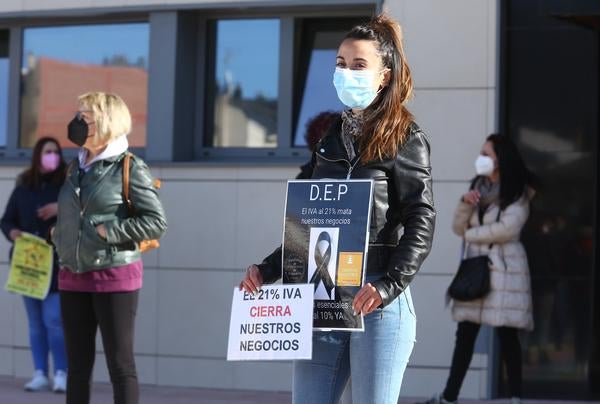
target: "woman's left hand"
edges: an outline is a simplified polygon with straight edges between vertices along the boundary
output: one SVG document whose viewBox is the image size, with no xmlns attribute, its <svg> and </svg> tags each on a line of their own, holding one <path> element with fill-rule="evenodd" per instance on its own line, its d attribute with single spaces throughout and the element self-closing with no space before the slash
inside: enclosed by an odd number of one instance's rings
<svg viewBox="0 0 600 404">
<path fill-rule="evenodd" d="M 102 239 L 106 240 L 107 235 L 106 230 L 106 229 L 103 224 L 100 224 L 96 226 L 96 230 L 98 234 Z"/>
<path fill-rule="evenodd" d="M 55 201 L 55 203 L 49 203 L 43 206 L 37 210 L 38 217 L 43 220 L 45 221 L 56 216 L 57 216 L 58 209 L 58 205 Z"/>
<path fill-rule="evenodd" d="M 368 283 L 362 287 L 356 295 L 353 301 L 353 310 L 357 315 L 361 313 L 365 316 L 373 311 L 383 303 L 382 299 L 379 293 L 375 287 L 370 283 Z"/>
</svg>

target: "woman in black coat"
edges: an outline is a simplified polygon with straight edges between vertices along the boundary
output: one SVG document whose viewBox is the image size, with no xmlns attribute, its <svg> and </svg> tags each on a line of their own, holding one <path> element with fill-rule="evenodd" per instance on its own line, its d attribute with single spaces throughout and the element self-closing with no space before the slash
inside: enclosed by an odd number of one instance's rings
<svg viewBox="0 0 600 404">
<path fill-rule="evenodd" d="M 58 193 L 65 176 L 65 164 L 60 146 L 54 138 L 44 137 L 38 140 L 34 148 L 30 167 L 19 176 L 15 188 L 10 197 L 0 223 L 1 230 L 12 244 L 24 232 L 47 238 L 49 230 L 56 222 Z M 24 301 L 28 317 L 30 342 L 34 365 L 34 377 L 24 386 L 27 391 L 36 391 L 49 389 L 48 370 L 48 354 L 52 351 L 54 367 L 54 378 L 53 391 L 63 393 L 66 389 L 66 359 L 64 339 L 60 311 L 60 300 L 57 288 L 57 273 L 58 269 L 57 258 L 55 253 L 52 278 L 49 292 L 46 298 L 41 300 L 24 296 Z"/>
</svg>

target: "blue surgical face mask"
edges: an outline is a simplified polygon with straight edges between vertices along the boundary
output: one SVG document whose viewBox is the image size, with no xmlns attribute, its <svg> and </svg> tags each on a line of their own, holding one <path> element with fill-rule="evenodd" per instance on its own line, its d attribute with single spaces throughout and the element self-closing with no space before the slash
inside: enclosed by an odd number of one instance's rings
<svg viewBox="0 0 600 404">
<path fill-rule="evenodd" d="M 340 68 L 336 68 L 333 77 L 333 83 L 336 89 L 338 97 L 343 104 L 352 109 L 365 109 L 373 102 L 379 92 L 374 89 L 374 82 L 377 74 L 382 73 L 370 70 L 355 70 Z"/>
</svg>

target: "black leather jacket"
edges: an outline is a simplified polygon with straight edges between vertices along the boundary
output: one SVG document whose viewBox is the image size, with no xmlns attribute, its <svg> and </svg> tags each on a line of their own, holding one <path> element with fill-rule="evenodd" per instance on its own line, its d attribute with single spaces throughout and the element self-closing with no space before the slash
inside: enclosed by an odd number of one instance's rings
<svg viewBox="0 0 600 404">
<path fill-rule="evenodd" d="M 379 279 L 372 283 L 377 289 L 383 301 L 383 306 L 387 305 L 403 292 L 414 277 L 431 248 L 435 223 L 435 211 L 433 203 L 432 184 L 430 161 L 430 147 L 427 137 L 416 124 L 411 125 L 410 132 L 395 158 L 369 162 L 365 164 L 360 161 L 360 154 L 355 160 L 350 162 L 341 139 L 341 119 L 338 119 L 318 145 L 312 159 L 312 179 L 333 178 L 374 179 L 374 199 L 371 214 L 370 236 L 367 260 L 367 275 L 380 275 Z M 278 248 L 258 266 L 265 283 L 275 282 L 281 275 L 281 248 Z"/>
<path fill-rule="evenodd" d="M 67 177 L 58 197 L 58 217 L 52 240 L 58 253 L 61 266 L 74 272 L 85 272 L 110 268 L 129 264 L 141 258 L 137 243 L 145 239 L 157 239 L 165 232 L 167 224 L 163 208 L 153 185 L 153 179 L 146 164 L 137 157 L 131 158 L 129 193 L 135 212 L 131 216 L 123 196 L 123 154 L 93 163 L 88 172 L 80 171 L 77 159 L 69 170 Z M 106 240 L 100 237 L 95 228 L 102 223 L 107 231 Z"/>
</svg>

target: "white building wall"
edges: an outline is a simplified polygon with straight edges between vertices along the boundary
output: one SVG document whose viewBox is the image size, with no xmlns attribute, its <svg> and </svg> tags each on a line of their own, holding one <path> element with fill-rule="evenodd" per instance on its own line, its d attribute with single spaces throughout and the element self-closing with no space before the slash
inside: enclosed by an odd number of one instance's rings
<svg viewBox="0 0 600 404">
<path fill-rule="evenodd" d="M 168 7 L 208 5 L 213 4 L 238 6 L 252 5 L 268 5 L 272 4 L 278 6 L 286 2 L 292 5 L 315 4 L 322 4 L 327 2 L 316 0 L 0 0 L 0 13 L 10 13 L 33 12 L 76 9 L 86 8 L 93 9 L 131 7 L 139 7 L 155 6 Z M 345 3 L 367 3 L 370 1 L 360 0 L 345 0 Z"/>
<path fill-rule="evenodd" d="M 449 370 L 456 327 L 445 304 L 445 291 L 458 264 L 460 252 L 460 239 L 451 232 L 452 216 L 459 198 L 467 189 L 469 180 L 474 175 L 473 162 L 486 135 L 496 130 L 497 86 L 497 25 L 499 18 L 496 1 L 461 0 L 449 2 L 441 0 L 387 1 L 387 11 L 403 24 L 407 56 L 415 83 L 415 97 L 411 104 L 411 109 L 420 125 L 430 137 L 432 149 L 432 163 L 434 182 L 434 194 L 437 212 L 436 230 L 431 254 L 411 286 L 417 313 L 417 341 L 403 384 L 402 396 L 428 396 L 443 389 Z M 460 395 L 466 398 L 484 398 L 487 393 L 487 355 L 476 353 Z"/>
<path fill-rule="evenodd" d="M 221 388 L 287 390 L 291 389 L 291 365 L 287 363 L 227 363 L 225 359 L 231 290 L 239 281 L 247 264 L 258 261 L 280 242 L 286 179 L 295 177 L 296 166 L 274 166 L 173 164 L 153 167 L 155 175 L 163 180 L 162 196 L 170 226 L 160 249 L 145 256 L 145 275 L 138 314 L 136 349 L 141 383 Z M 417 343 L 403 383 L 402 396 L 427 396 L 442 389 L 447 376 L 453 348 L 455 325 L 444 305 L 445 290 L 458 263 L 460 240 L 451 233 L 450 225 L 455 205 L 473 173 L 472 163 L 485 136 L 497 127 L 497 0 L 388 0 L 384 8 L 403 24 L 407 56 L 414 76 L 416 97 L 410 104 L 418 122 L 431 138 L 435 199 L 438 215 L 433 251 L 412 286 L 418 320 Z M 27 377 L 32 370 L 28 344 L 26 317 L 20 298 L 0 291 L 0 374 Z M 38 11 L 45 8 L 67 8 L 175 3 L 184 4 L 193 1 L 89 0 L 1 0 L 0 12 Z M 476 354 L 462 391 L 464 398 L 485 397 L 487 390 L 487 355 Z M 0 170 L 0 207 L 4 207 L 20 168 L 2 166 Z M 8 245 L 3 240 L 0 244 L 0 281 L 4 282 L 7 272 Z M 109 380 L 100 351 L 94 373 L 97 380 Z"/>
</svg>

